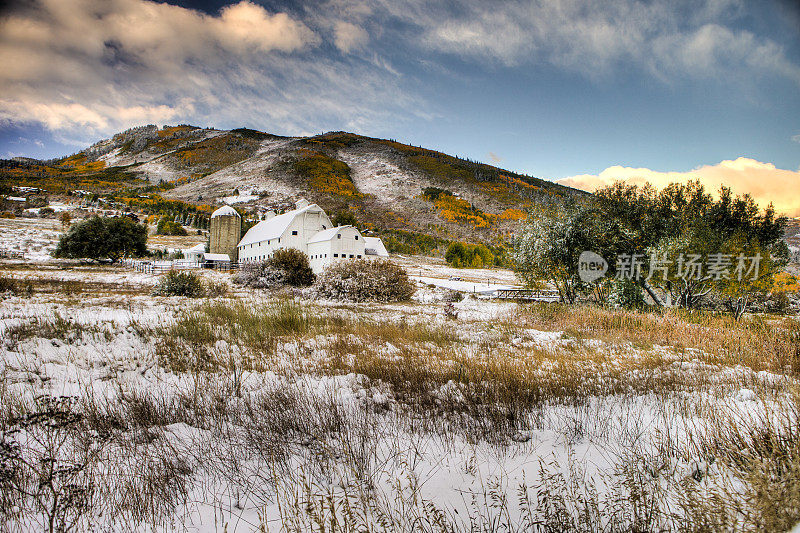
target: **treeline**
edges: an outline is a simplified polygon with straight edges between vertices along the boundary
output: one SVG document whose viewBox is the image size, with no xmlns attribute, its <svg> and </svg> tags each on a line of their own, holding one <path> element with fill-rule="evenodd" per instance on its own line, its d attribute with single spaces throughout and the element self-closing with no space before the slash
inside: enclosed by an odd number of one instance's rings
<svg viewBox="0 0 800 533">
<path fill-rule="evenodd" d="M 444 257 L 449 264 L 458 268 L 485 268 L 494 266 L 505 267 L 510 267 L 512 263 L 511 249 L 503 244 L 490 245 L 468 243 L 441 238 L 425 234 L 399 230 L 388 230 L 381 233 L 381 238 L 388 252 L 393 254 L 414 255 L 424 255 Z"/>
<path fill-rule="evenodd" d="M 458 268 L 485 268 L 494 266 L 501 267 L 507 267 L 511 266 L 511 259 L 507 248 L 503 245 L 470 244 L 456 241 L 449 245 L 445 254 L 445 260 L 451 265 Z"/>
<path fill-rule="evenodd" d="M 734 197 L 730 189 L 722 187 L 715 200 L 699 182 L 672 184 L 659 192 L 650 186 L 638 187 L 619 183 L 596 192 L 594 196 L 558 206 L 531 219 L 517 241 L 514 255 L 519 274 L 532 286 L 547 281 L 557 288 L 564 302 L 573 302 L 584 296 L 601 303 L 614 303 L 628 307 L 644 306 L 645 294 L 653 305 L 695 308 L 705 305 L 723 307 L 739 317 L 754 299 L 767 294 L 772 289 L 775 276 L 788 261 L 788 248 L 783 238 L 787 220 L 776 216 L 771 205 L 762 212 L 749 195 Z"/>
</svg>

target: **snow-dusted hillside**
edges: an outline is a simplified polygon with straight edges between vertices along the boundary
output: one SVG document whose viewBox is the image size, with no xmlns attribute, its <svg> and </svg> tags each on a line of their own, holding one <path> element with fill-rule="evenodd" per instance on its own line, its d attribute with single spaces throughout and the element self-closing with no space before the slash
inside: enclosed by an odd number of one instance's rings
<svg viewBox="0 0 800 533">
<path fill-rule="evenodd" d="M 266 209 L 287 205 L 302 196 L 333 212 L 349 209 L 364 223 L 383 229 L 400 229 L 446 237 L 491 241 L 514 230 L 526 209 L 582 193 L 553 183 L 440 153 L 395 142 L 338 132 L 309 137 L 281 137 L 244 129 L 226 131 L 185 126 L 147 126 L 126 131 L 98 143 L 76 155 L 54 163 L 59 172 L 78 173 L 106 184 L 108 175 L 142 179 L 154 184 L 175 184 L 174 188 L 162 192 L 163 197 L 199 204 L 220 204 L 236 190 L 255 191 L 252 200 L 243 207 Z M 445 191 L 446 204 L 422 193 L 426 190 Z"/>
</svg>

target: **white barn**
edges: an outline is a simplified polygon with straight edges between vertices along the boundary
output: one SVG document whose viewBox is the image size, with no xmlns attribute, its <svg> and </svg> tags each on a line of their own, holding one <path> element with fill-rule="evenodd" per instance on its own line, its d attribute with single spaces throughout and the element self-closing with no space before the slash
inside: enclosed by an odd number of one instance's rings
<svg viewBox="0 0 800 533">
<path fill-rule="evenodd" d="M 365 247 L 366 240 L 357 228 L 348 225 L 335 227 L 323 209 L 315 204 L 310 204 L 305 200 L 299 200 L 294 210 L 278 215 L 268 214 L 267 218 L 249 229 L 238 244 L 238 260 L 243 263 L 267 260 L 278 248 L 295 248 L 307 254 L 312 271 L 319 273 L 333 261 L 364 258 L 367 254 Z M 381 242 L 380 247 L 385 254 L 385 249 Z"/>
<path fill-rule="evenodd" d="M 183 250 L 184 259 L 190 262 L 198 263 L 202 261 L 202 255 L 206 252 L 204 243 L 200 243 L 190 248 Z"/>
</svg>

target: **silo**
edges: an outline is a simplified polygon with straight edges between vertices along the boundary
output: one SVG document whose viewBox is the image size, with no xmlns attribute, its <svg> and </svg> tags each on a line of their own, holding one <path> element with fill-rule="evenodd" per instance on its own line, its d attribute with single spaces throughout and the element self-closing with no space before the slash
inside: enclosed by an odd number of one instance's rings
<svg viewBox="0 0 800 533">
<path fill-rule="evenodd" d="M 241 218 L 235 209 L 229 206 L 224 206 L 215 211 L 211 216 L 210 229 L 210 247 L 209 252 L 214 253 L 227 254 L 232 262 L 238 261 L 238 244 L 241 238 Z"/>
</svg>

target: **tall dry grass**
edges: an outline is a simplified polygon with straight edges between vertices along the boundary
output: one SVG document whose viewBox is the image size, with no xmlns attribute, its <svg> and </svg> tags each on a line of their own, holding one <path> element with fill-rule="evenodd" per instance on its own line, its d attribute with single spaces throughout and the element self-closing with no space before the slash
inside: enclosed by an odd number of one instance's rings
<svg viewBox="0 0 800 533">
<path fill-rule="evenodd" d="M 561 330 L 577 337 L 599 339 L 611 342 L 629 342 L 646 348 L 655 345 L 668 346 L 678 350 L 693 349 L 702 350 L 707 359 L 716 363 L 730 365 L 743 364 L 757 371 L 763 370 L 796 376 L 800 373 L 800 323 L 792 318 L 749 316 L 737 321 L 728 316 L 702 311 L 667 310 L 661 313 L 609 309 L 593 306 L 569 306 L 557 304 L 532 304 L 521 307 L 514 320 L 529 327 L 552 330 Z"/>
</svg>

